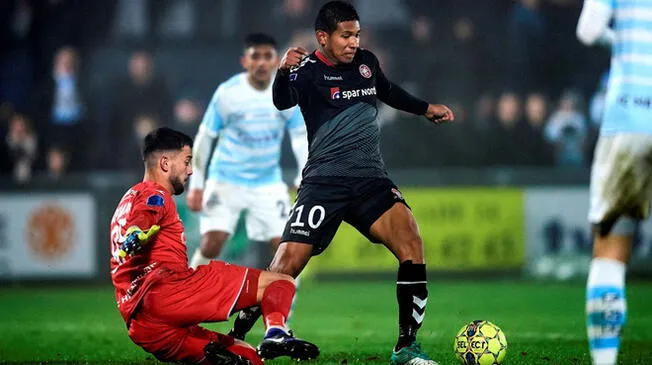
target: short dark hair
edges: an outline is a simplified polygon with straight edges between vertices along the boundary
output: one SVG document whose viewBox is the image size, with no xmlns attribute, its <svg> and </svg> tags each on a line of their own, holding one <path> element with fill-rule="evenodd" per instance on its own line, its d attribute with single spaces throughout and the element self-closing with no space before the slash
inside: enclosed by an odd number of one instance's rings
<svg viewBox="0 0 652 365">
<path fill-rule="evenodd" d="M 267 45 L 271 46 L 275 48 L 277 47 L 277 43 L 275 39 L 271 36 L 267 34 L 261 33 L 251 33 L 246 36 L 244 40 L 244 49 L 247 49 L 251 47 L 263 45 Z"/>
<path fill-rule="evenodd" d="M 160 127 L 149 133 L 144 139 L 142 147 L 142 157 L 145 162 L 150 155 L 156 152 L 163 151 L 181 150 L 183 147 L 188 146 L 192 148 L 193 142 L 191 137 L 183 133 L 167 127 Z"/>
<path fill-rule="evenodd" d="M 337 24 L 342 22 L 359 20 L 358 14 L 354 7 L 349 3 L 342 1 L 330 1 L 322 6 L 318 13 L 315 22 L 315 31 L 324 31 L 330 34 L 337 29 Z"/>
</svg>

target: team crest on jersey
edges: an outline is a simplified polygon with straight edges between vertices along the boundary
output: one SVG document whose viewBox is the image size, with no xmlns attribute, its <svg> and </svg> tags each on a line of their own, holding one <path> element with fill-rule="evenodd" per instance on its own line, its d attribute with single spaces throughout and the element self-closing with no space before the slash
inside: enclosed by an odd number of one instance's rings
<svg viewBox="0 0 652 365">
<path fill-rule="evenodd" d="M 341 98 L 341 94 L 340 89 L 339 87 L 333 87 L 331 88 L 330 89 L 330 96 L 332 100 L 337 100 Z"/>
<path fill-rule="evenodd" d="M 365 78 L 370 78 L 372 75 L 371 69 L 366 65 L 365 64 L 361 64 L 359 67 L 359 71 L 361 75 Z"/>
<path fill-rule="evenodd" d="M 291 73 L 289 76 L 289 80 L 291 81 L 295 81 L 297 79 L 298 75 L 297 73 Z"/>
</svg>

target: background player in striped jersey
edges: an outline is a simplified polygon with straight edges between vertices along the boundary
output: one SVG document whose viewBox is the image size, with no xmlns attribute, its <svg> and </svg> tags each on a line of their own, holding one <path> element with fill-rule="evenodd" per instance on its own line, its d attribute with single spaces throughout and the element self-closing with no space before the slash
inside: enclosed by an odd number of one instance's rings
<svg viewBox="0 0 652 365">
<path fill-rule="evenodd" d="M 307 141 L 304 120 L 297 108 L 280 112 L 273 106 L 271 82 L 279 62 L 274 38 L 264 34 L 251 34 L 246 37 L 241 63 L 246 72 L 235 75 L 218 87 L 205 114 L 195 140 L 193 163 L 195 174 L 191 179 L 187 205 L 194 211 L 203 211 L 200 219 L 201 243 L 191 260 L 191 266 L 196 267 L 218 256 L 224 243 L 234 231 L 241 213 L 247 210 L 246 229 L 250 240 L 270 242 L 274 249 L 278 246 L 290 208 L 287 185 L 283 184 L 279 162 L 282 142 L 286 128 L 290 135 L 292 148 L 300 170 L 307 159 Z M 299 185 L 301 177 L 299 173 L 294 182 L 295 188 Z M 219 138 L 218 143 L 212 151 L 213 141 Z"/>
<path fill-rule="evenodd" d="M 631 254 L 632 238 L 637 221 L 647 218 L 649 211 L 649 202 L 652 195 L 652 2 L 644 0 L 586 0 L 577 27 L 577 37 L 587 45 L 598 43 L 612 46 L 611 68 L 600 135 L 592 168 L 591 187 L 591 200 L 589 219 L 594 228 L 594 247 L 587 285 L 586 306 L 588 338 L 593 364 L 608 365 L 616 364 L 621 332 L 626 318 L 625 269 Z M 613 30 L 608 26 L 613 19 Z"/>
</svg>

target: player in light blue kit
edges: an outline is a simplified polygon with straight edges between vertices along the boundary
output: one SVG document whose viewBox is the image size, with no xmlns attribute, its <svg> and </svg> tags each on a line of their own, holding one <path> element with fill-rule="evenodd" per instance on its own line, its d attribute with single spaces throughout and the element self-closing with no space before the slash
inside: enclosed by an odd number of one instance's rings
<svg viewBox="0 0 652 365">
<path fill-rule="evenodd" d="M 621 333 L 626 317 L 625 276 L 626 266 L 631 254 L 631 244 L 636 222 L 648 218 L 650 200 L 652 196 L 652 0 L 586 0 L 577 27 L 577 35 L 582 43 L 612 45 L 611 67 L 600 135 L 592 168 L 589 219 L 594 229 L 594 249 L 587 283 L 586 302 L 587 330 L 593 365 L 616 365 Z M 613 19 L 612 30 L 608 26 Z"/>
<path fill-rule="evenodd" d="M 192 164 L 195 173 L 191 179 L 187 205 L 194 211 L 201 211 L 200 223 L 201 243 L 191 260 L 192 267 L 207 263 L 218 256 L 224 244 L 233 232 L 242 212 L 247 210 L 246 229 L 250 241 L 269 241 L 274 249 L 278 246 L 290 208 L 288 188 L 283 182 L 279 162 L 282 141 L 287 128 L 293 151 L 300 171 L 307 159 L 308 150 L 305 123 L 298 108 L 280 112 L 274 106 L 272 100 L 272 81 L 279 62 L 274 38 L 264 34 L 252 34 L 246 37 L 241 63 L 246 72 L 235 75 L 218 87 L 207 109 L 195 139 Z M 295 187 L 300 184 L 300 172 L 294 182 Z M 216 148 L 212 149 L 214 139 L 219 139 Z"/>
</svg>

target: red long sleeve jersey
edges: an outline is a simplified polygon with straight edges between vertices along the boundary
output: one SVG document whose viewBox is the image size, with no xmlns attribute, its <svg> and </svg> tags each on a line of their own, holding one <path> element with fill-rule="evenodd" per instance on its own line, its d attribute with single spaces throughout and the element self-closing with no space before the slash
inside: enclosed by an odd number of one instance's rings
<svg viewBox="0 0 652 365">
<path fill-rule="evenodd" d="M 161 186 L 153 182 L 146 181 L 136 185 L 127 191 L 120 201 L 111 221 L 111 275 L 116 297 L 118 309 L 127 323 L 145 293 L 152 284 L 164 277 L 176 272 L 181 272 L 191 270 L 188 266 L 184 228 L 176 209 L 176 205 L 171 195 Z M 127 229 L 132 226 L 137 226 L 143 230 L 147 230 L 154 225 L 160 225 L 160 231 L 150 239 L 143 249 L 132 256 L 119 257 L 120 244 L 124 241 Z"/>
</svg>

